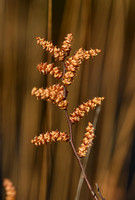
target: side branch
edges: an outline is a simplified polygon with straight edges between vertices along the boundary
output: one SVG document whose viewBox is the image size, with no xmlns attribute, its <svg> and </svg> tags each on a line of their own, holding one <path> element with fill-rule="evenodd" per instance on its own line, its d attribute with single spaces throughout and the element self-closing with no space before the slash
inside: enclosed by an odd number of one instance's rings
<svg viewBox="0 0 135 200">
<path fill-rule="evenodd" d="M 70 121 L 69 116 L 67 110 L 65 110 L 65 112 L 68 124 L 69 129 L 69 133 L 70 137 L 69 142 L 74 153 L 80 167 L 83 175 L 84 177 L 84 179 L 93 197 L 93 199 L 98 200 L 98 198 L 95 192 L 93 191 L 92 187 L 89 182 L 85 172 L 83 166 L 79 157 L 74 146 L 72 136 L 72 123 Z"/>
</svg>

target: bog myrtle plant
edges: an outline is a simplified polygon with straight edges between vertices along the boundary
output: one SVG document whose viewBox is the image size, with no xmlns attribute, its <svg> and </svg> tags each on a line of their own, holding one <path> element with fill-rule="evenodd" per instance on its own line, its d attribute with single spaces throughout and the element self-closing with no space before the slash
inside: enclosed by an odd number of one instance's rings
<svg viewBox="0 0 135 200">
<path fill-rule="evenodd" d="M 34 137 L 31 141 L 34 145 L 39 146 L 58 141 L 63 142 L 69 142 L 70 145 L 77 160 L 83 174 L 84 179 L 87 185 L 94 200 L 103 199 L 103 198 L 98 187 L 98 191 L 99 197 L 93 189 L 87 177 L 82 163 L 81 158 L 86 156 L 88 150 L 92 145 L 95 137 L 93 124 L 89 121 L 79 148 L 78 147 L 77 151 L 74 145 L 73 138 L 72 126 L 80 121 L 89 111 L 94 109 L 101 104 L 105 97 L 96 97 L 83 103 L 76 108 L 75 108 L 73 112 L 69 114 L 68 112 L 68 108 L 70 104 L 67 100 L 67 96 L 69 95 L 68 91 L 68 87 L 72 84 L 74 79 L 77 74 L 77 72 L 80 68 L 82 62 L 88 60 L 89 58 L 93 58 L 99 54 L 102 50 L 96 49 L 84 50 L 83 48 L 79 48 L 74 55 L 70 56 L 71 47 L 71 43 L 73 39 L 72 33 L 67 35 L 62 43 L 61 48 L 54 46 L 52 42 L 45 40 L 45 38 L 41 39 L 40 37 L 36 37 L 37 42 L 42 48 L 53 56 L 55 61 L 59 61 L 61 63 L 61 67 L 56 65 L 53 63 L 42 62 L 37 65 L 37 69 L 41 74 L 46 75 L 52 75 L 54 78 L 59 79 L 59 83 L 50 86 L 46 88 L 41 87 L 41 88 L 34 87 L 31 92 L 31 95 L 35 96 L 39 100 L 45 100 L 51 102 L 57 106 L 65 112 L 66 119 L 68 124 L 68 130 L 69 128 L 68 134 L 66 131 L 62 132 L 59 130 L 48 131 L 39 135 Z M 4 187 L 8 182 L 8 181 L 4 183 Z M 13 199 L 16 197 L 16 192 Z M 62 67 L 63 69 L 61 72 Z"/>
<path fill-rule="evenodd" d="M 45 100 L 51 102 L 56 105 L 65 112 L 66 118 L 68 125 L 69 131 L 68 133 L 57 130 L 53 131 L 48 131 L 39 135 L 34 137 L 31 141 L 34 145 L 38 146 L 46 144 L 49 142 L 61 141 L 65 142 L 69 142 L 76 158 L 82 171 L 85 181 L 94 199 L 97 200 L 98 197 L 91 186 L 88 180 L 83 167 L 81 160 L 81 158 L 86 156 L 87 150 L 92 146 L 95 135 L 94 134 L 94 128 L 92 123 L 88 121 L 88 125 L 82 141 L 80 147 L 76 151 L 73 141 L 72 125 L 80 121 L 81 118 L 91 110 L 95 109 L 97 105 L 101 105 L 101 103 L 104 99 L 104 97 L 96 97 L 91 100 L 88 100 L 80 105 L 74 109 L 73 113 L 69 114 L 68 111 L 69 102 L 67 100 L 67 96 L 69 95 L 68 90 L 68 86 L 71 85 L 83 61 L 96 56 L 102 51 L 98 49 L 91 49 L 87 51 L 80 47 L 73 56 L 69 56 L 71 49 L 71 43 L 73 39 L 72 32 L 65 37 L 60 49 L 51 42 L 36 36 L 37 42 L 40 46 L 54 57 L 55 61 L 58 61 L 62 63 L 63 71 L 61 71 L 61 68 L 57 66 L 53 63 L 46 63 L 48 62 L 38 64 L 37 67 L 38 71 L 43 75 L 48 74 L 52 75 L 55 78 L 60 80 L 58 84 L 55 84 L 46 88 L 41 88 L 33 87 L 31 94 L 35 96 L 39 99 Z"/>
</svg>

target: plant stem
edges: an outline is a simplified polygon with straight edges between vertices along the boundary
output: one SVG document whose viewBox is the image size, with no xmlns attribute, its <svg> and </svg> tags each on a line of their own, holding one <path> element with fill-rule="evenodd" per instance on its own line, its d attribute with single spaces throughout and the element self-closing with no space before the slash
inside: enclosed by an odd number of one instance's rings
<svg viewBox="0 0 135 200">
<path fill-rule="evenodd" d="M 65 112 L 68 124 L 69 130 L 70 139 L 69 142 L 74 153 L 80 167 L 84 177 L 84 179 L 92 195 L 95 200 L 98 200 L 98 198 L 96 194 L 93 190 L 92 187 L 89 182 L 85 172 L 83 166 L 79 157 L 77 153 L 73 143 L 72 132 L 72 124 L 69 118 L 69 116 L 67 110 L 65 110 Z"/>
</svg>

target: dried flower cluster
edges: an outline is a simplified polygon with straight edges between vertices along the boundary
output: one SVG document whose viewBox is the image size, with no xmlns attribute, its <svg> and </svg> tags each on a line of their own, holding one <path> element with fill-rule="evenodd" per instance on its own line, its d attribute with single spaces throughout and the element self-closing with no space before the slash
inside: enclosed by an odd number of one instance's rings
<svg viewBox="0 0 135 200">
<path fill-rule="evenodd" d="M 76 73 L 79 69 L 80 65 L 82 64 L 83 60 L 87 60 L 91 57 L 92 58 L 98 55 L 101 51 L 102 50 L 96 49 L 91 49 L 88 51 L 84 50 L 81 48 L 72 56 L 66 59 L 66 58 L 69 54 L 71 49 L 71 43 L 73 38 L 72 34 L 68 34 L 62 44 L 61 48 L 57 48 L 59 47 L 53 45 L 53 43 L 45 40 L 44 37 L 42 40 L 40 37 L 36 37 L 37 41 L 37 44 L 41 45 L 43 48 L 54 56 L 55 60 L 63 61 L 66 68 L 66 71 L 64 75 L 63 74 L 63 79 L 62 81 L 65 86 L 67 86 L 71 84 Z M 40 72 L 41 72 L 44 74 L 51 74 L 55 76 L 53 77 L 61 78 L 62 76 L 62 72 L 60 72 L 60 68 L 55 68 L 53 71 L 54 64 L 50 64 L 48 67 L 46 62 L 43 68 L 43 63 L 41 63 L 38 67 Z"/>
<path fill-rule="evenodd" d="M 63 66 L 64 68 L 63 73 L 60 68 L 61 67 L 55 67 L 54 63 L 48 64 L 47 62 L 38 64 L 37 67 L 38 71 L 43 74 L 43 75 L 48 74 L 52 75 L 54 78 L 61 79 L 61 83 L 50 86 L 45 89 L 43 88 L 39 88 L 39 89 L 35 87 L 33 88 L 31 94 L 36 96 L 38 98 L 36 99 L 41 99 L 52 102 L 53 103 L 57 105 L 60 109 L 67 110 L 68 105 L 68 101 L 66 100 L 68 92 L 67 90 L 67 86 L 69 86 L 72 82 L 79 69 L 82 62 L 87 60 L 91 57 L 92 58 L 98 55 L 101 51 L 102 50 L 96 49 L 91 49 L 87 51 L 82 49 L 83 48 L 78 49 L 75 54 L 69 57 L 68 58 L 71 48 L 71 43 L 73 39 L 73 35 L 68 33 L 59 49 L 56 45 L 55 47 L 52 42 L 47 41 L 43 38 L 42 40 L 40 37 L 36 37 L 37 41 L 37 44 L 41 45 L 43 49 L 52 54 L 55 60 L 57 60 L 61 62 L 63 62 Z M 101 103 L 104 99 L 104 97 L 96 97 L 84 103 L 74 110 L 74 112 L 70 114 L 69 119 L 70 123 L 73 124 L 77 122 L 87 113 L 92 109 L 96 109 L 94 108 L 98 105 L 101 105 Z M 45 144 L 49 142 L 56 141 L 67 141 L 69 140 L 69 136 L 64 132 L 62 133 L 58 131 L 54 131 L 50 132 L 46 132 L 45 134 L 40 134 L 39 136 L 35 136 L 33 140 L 31 140 L 32 143 L 38 146 L 42 144 Z M 85 156 L 88 148 L 92 145 L 92 141 L 94 138 L 94 130 L 93 125 L 89 122 L 87 129 L 86 127 L 86 132 L 83 140 L 81 146 L 78 151 L 78 155 L 81 157 Z"/>
<path fill-rule="evenodd" d="M 89 100 L 86 102 L 82 104 L 77 108 L 76 108 L 72 114 L 70 114 L 70 120 L 72 123 L 79 122 L 81 118 L 86 114 L 84 113 L 88 113 L 90 110 L 95 109 L 95 108 L 97 105 L 101 105 L 101 103 L 104 99 L 104 97 L 95 97 L 94 99 L 90 100 Z"/>
<path fill-rule="evenodd" d="M 5 178 L 3 182 L 3 185 L 5 189 L 6 195 L 5 200 L 15 200 L 16 198 L 16 190 L 13 184 L 10 180 Z"/>
<path fill-rule="evenodd" d="M 42 88 L 37 89 L 36 87 L 33 88 L 31 94 L 36 96 L 38 98 L 36 99 L 41 99 L 52 102 L 57 105 L 60 109 L 66 109 L 68 104 L 68 102 L 65 98 L 64 100 L 64 89 L 63 85 L 59 84 L 54 84 L 56 85 L 53 85 L 47 88 L 46 89 Z"/>
<path fill-rule="evenodd" d="M 87 127 L 86 128 L 86 132 L 83 139 L 80 147 L 79 148 L 77 154 L 78 152 L 79 157 L 84 157 L 86 155 L 88 148 L 92 146 L 93 143 L 92 142 L 95 136 L 94 134 L 94 130 L 93 125 L 89 122 Z"/>
<path fill-rule="evenodd" d="M 33 140 L 31 140 L 31 143 L 35 144 L 37 146 L 41 146 L 39 145 L 45 144 L 49 142 L 61 141 L 66 142 L 69 140 L 69 134 L 68 136 L 66 132 L 59 132 L 57 129 L 56 131 L 48 132 L 38 135 L 40 136 L 35 136 Z"/>
</svg>

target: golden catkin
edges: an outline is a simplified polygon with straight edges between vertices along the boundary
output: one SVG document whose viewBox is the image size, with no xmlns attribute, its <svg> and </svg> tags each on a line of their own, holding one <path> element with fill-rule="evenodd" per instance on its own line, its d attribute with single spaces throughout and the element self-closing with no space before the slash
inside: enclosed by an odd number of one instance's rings
<svg viewBox="0 0 135 200">
<path fill-rule="evenodd" d="M 95 108 L 97 105 L 101 105 L 101 103 L 104 99 L 104 97 L 96 97 L 94 98 L 95 99 L 89 100 L 86 102 L 82 104 L 77 108 L 76 108 L 72 114 L 70 114 L 70 121 L 73 123 L 80 121 L 80 119 L 86 114 L 84 113 L 88 113 L 90 110 L 95 109 Z"/>
<path fill-rule="evenodd" d="M 64 41 L 63 42 L 61 47 L 61 51 L 63 51 L 65 55 L 65 57 L 69 55 L 71 48 L 71 43 L 73 39 L 73 36 L 71 32 L 70 34 L 66 34 L 68 35 L 66 36 Z"/>
<path fill-rule="evenodd" d="M 80 147 L 79 148 L 77 154 L 78 152 L 79 157 L 85 157 L 86 154 L 89 147 L 91 147 L 93 143 L 92 143 L 95 136 L 94 133 L 94 129 L 93 125 L 89 122 L 87 128 L 86 127 L 86 132 L 83 139 Z"/>
<path fill-rule="evenodd" d="M 83 60 L 87 60 L 91 57 L 93 58 L 95 56 L 102 51 L 98 49 L 93 50 L 93 49 L 88 50 L 90 51 L 86 51 L 81 48 L 76 52 L 76 53 L 65 61 L 66 71 L 66 72 L 63 77 L 63 81 L 62 81 L 65 86 L 66 84 L 66 86 L 71 84 L 75 75 L 76 75 L 76 73 L 79 69 L 80 65 L 82 64 Z"/>
<path fill-rule="evenodd" d="M 61 51 L 61 49 L 56 46 L 54 46 L 52 42 L 44 40 L 46 39 L 44 38 L 41 39 L 40 37 L 36 37 L 37 41 L 37 45 L 38 44 L 44 48 L 42 49 L 44 49 L 48 52 L 52 54 L 54 56 L 55 60 L 63 61 L 65 57 L 64 52 L 65 51 Z"/>
<path fill-rule="evenodd" d="M 47 62 L 45 63 L 41 62 L 43 63 L 38 64 L 37 67 L 38 71 L 41 73 L 45 75 L 45 74 L 49 74 L 53 76 L 58 79 L 60 79 L 61 78 L 63 74 L 60 70 L 60 67 L 54 67 L 54 66 L 53 62 L 52 64 L 47 64 Z"/>
<path fill-rule="evenodd" d="M 36 144 L 34 145 L 38 146 L 51 142 L 60 141 L 67 142 L 69 139 L 69 135 L 65 132 L 61 132 L 57 130 L 55 131 L 47 132 L 44 134 L 45 133 L 38 135 L 40 136 L 35 136 L 34 139 L 31 140 L 31 143 Z"/>
<path fill-rule="evenodd" d="M 4 185 L 6 195 L 5 200 L 16 200 L 16 190 L 13 184 L 9 179 L 5 178 L 3 181 L 3 187 Z"/>
<path fill-rule="evenodd" d="M 83 60 L 83 50 L 81 47 L 76 53 L 65 61 L 66 72 L 63 77 L 63 81 L 62 79 L 63 84 L 67 86 L 68 85 L 70 85 L 73 79 L 76 74 L 76 72 L 79 68 L 79 67 L 81 64 Z"/>
<path fill-rule="evenodd" d="M 84 60 L 87 60 L 91 57 L 92 58 L 98 55 L 99 52 L 100 54 L 101 50 L 97 49 L 92 49 L 88 50 L 89 51 L 84 50 Z"/>
<path fill-rule="evenodd" d="M 32 89 L 31 94 L 36 96 L 38 98 L 36 99 L 41 99 L 52 102 L 57 105 L 60 109 L 66 109 L 68 105 L 68 101 L 64 99 L 64 89 L 63 85 L 59 84 L 54 84 L 56 85 L 53 85 L 45 89 L 43 88 L 39 88 L 39 89 L 35 87 Z"/>
<path fill-rule="evenodd" d="M 55 48 L 55 50 L 61 51 L 60 50 L 60 49 L 53 46 L 53 43 L 46 40 L 45 39 L 45 38 L 36 37 L 37 41 L 37 44 L 41 46 L 42 46 L 42 48 L 46 50 L 46 51 L 50 53 L 54 53 L 54 49 Z"/>
</svg>

